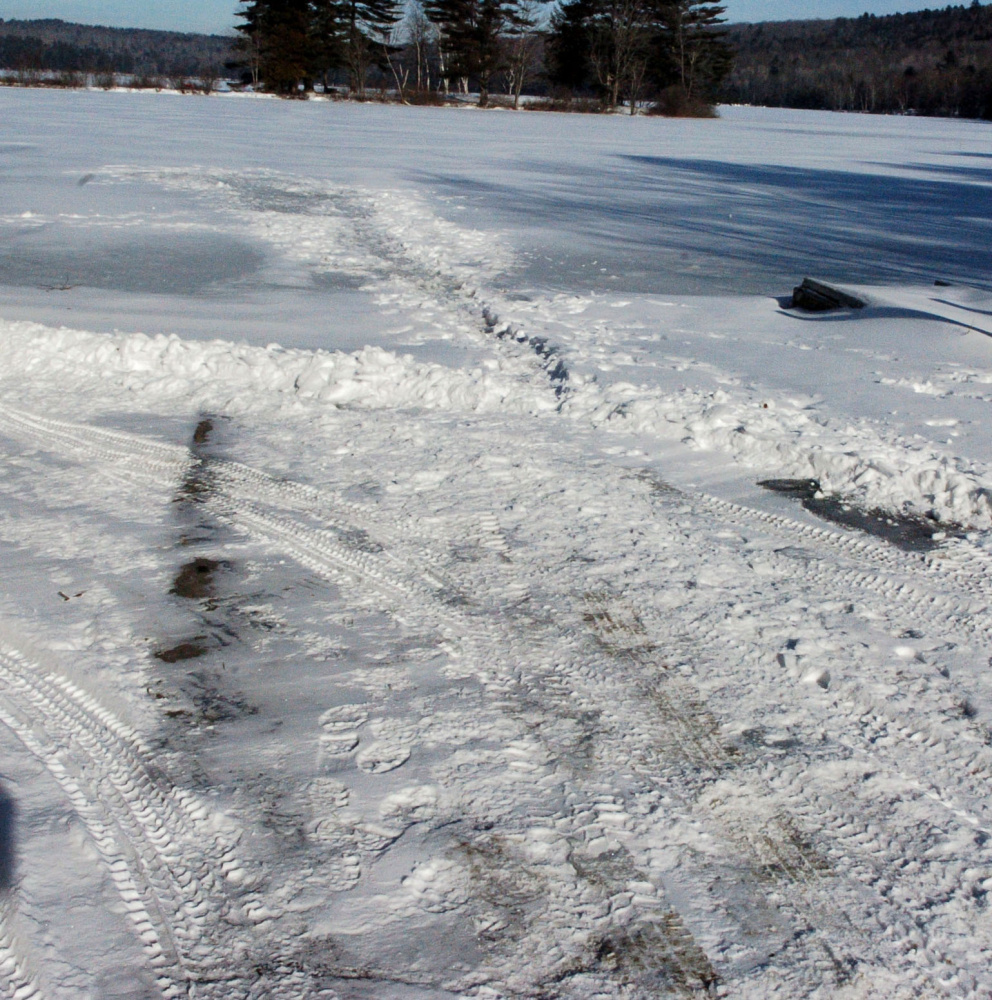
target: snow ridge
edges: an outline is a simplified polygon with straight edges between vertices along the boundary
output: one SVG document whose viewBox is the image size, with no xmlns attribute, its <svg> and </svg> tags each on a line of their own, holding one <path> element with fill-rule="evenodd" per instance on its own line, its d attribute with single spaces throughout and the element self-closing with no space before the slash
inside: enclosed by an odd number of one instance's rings
<svg viewBox="0 0 992 1000">
<path fill-rule="evenodd" d="M 819 479 L 824 490 L 855 496 L 875 506 L 911 510 L 966 527 L 985 528 L 992 525 L 992 475 L 982 466 L 845 421 L 837 425 L 797 403 L 762 404 L 755 393 L 721 391 L 706 393 L 690 389 L 672 394 L 648 393 L 627 382 L 605 387 L 573 379 L 568 396 L 561 401 L 546 383 L 536 383 L 513 359 L 495 358 L 488 369 L 468 370 L 421 362 L 372 346 L 352 353 L 258 348 L 221 341 L 187 342 L 176 336 L 107 335 L 0 320 L 0 344 L 10 361 L 39 376 L 113 380 L 122 387 L 152 399 L 182 400 L 185 406 L 239 413 L 269 409 L 287 396 L 334 407 L 389 408 L 419 407 L 457 412 L 555 414 L 610 431 L 682 442 L 697 449 L 721 451 L 762 474 Z"/>
</svg>

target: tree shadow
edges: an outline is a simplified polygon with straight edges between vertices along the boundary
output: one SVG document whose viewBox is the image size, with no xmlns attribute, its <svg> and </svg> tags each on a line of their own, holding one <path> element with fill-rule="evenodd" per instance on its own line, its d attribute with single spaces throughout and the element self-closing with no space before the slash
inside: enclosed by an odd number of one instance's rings
<svg viewBox="0 0 992 1000">
<path fill-rule="evenodd" d="M 595 163 L 544 162 L 522 163 L 505 182 L 432 173 L 427 179 L 443 191 L 464 195 L 510 225 L 532 232 L 536 240 L 552 240 L 577 252 L 613 254 L 608 265 L 640 272 L 641 291 L 684 292 L 691 277 L 693 287 L 716 294 L 785 292 L 804 274 L 815 274 L 823 280 L 861 284 L 931 284 L 936 277 L 992 290 L 992 250 L 988 222 L 992 215 L 992 188 L 983 183 L 989 172 L 970 167 L 941 169 L 942 177 L 908 177 L 857 169 L 848 171 L 661 156 L 614 154 Z M 567 285 L 574 275 L 549 275 Z"/>
</svg>

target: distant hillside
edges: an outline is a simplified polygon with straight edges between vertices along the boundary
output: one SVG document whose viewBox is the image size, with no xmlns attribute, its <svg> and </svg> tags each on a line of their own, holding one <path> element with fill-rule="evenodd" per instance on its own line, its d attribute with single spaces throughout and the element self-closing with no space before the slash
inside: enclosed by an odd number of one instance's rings
<svg viewBox="0 0 992 1000">
<path fill-rule="evenodd" d="M 735 103 L 821 109 L 913 113 L 992 118 L 992 6 L 975 3 L 969 5 L 890 16 L 864 15 L 855 19 L 777 22 L 728 26 L 729 38 L 738 52 L 735 68 L 725 84 L 723 99 Z"/>
<path fill-rule="evenodd" d="M 0 20 L 0 69 L 94 72 L 113 72 L 154 76 L 181 77 L 215 77 L 224 75 L 224 63 L 232 58 L 231 47 L 233 39 L 229 37 L 138 29 L 127 29 L 81 25 L 54 19 L 40 20 Z"/>
</svg>

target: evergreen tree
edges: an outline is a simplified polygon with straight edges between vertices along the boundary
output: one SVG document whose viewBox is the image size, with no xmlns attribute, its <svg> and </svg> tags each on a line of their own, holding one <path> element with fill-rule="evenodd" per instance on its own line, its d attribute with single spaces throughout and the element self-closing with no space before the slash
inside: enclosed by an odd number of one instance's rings
<svg viewBox="0 0 992 1000">
<path fill-rule="evenodd" d="M 341 11 L 338 0 L 311 0 L 310 37 L 310 50 L 315 75 L 320 77 L 326 89 L 328 81 L 328 73 L 341 67 L 345 64 L 344 43 L 341 27 Z"/>
<path fill-rule="evenodd" d="M 545 45 L 545 64 L 548 77 L 552 83 L 572 91 L 581 91 L 591 84 L 593 73 L 590 61 L 591 45 L 591 32 L 590 25 L 594 0 L 572 0 L 557 7 L 551 14 L 548 37 Z"/>
<path fill-rule="evenodd" d="M 692 0 L 567 0 L 553 13 L 546 51 L 548 74 L 552 81 L 576 89 L 587 86 L 595 87 L 607 108 L 615 108 L 623 98 L 629 102 L 632 114 L 647 80 L 660 89 L 676 85 L 688 100 L 714 101 L 716 89 L 730 69 L 732 53 L 718 29 L 725 8 Z"/>
<path fill-rule="evenodd" d="M 348 72 L 350 89 L 361 97 L 363 95 L 368 71 L 374 64 L 385 69 L 388 51 L 390 32 L 403 15 L 403 0 L 338 0 L 340 34 L 345 66 Z"/>
<path fill-rule="evenodd" d="M 473 78 L 478 81 L 480 94 L 479 107 L 487 107 L 492 78 L 504 65 L 505 50 L 502 41 L 505 36 L 525 29 L 527 20 L 521 15 L 519 0 L 426 0 L 423 7 L 429 19 L 439 28 L 441 48 L 445 57 L 445 72 L 448 77 Z"/>
<path fill-rule="evenodd" d="M 296 94 L 301 83 L 308 87 L 312 79 L 311 13 L 309 0 L 246 0 L 244 10 L 237 14 L 244 22 L 236 27 L 257 54 L 257 76 L 267 88 L 283 94 Z"/>
<path fill-rule="evenodd" d="M 241 48 L 255 54 L 254 74 L 267 88 L 285 94 L 296 93 L 301 85 L 310 90 L 315 76 L 326 78 L 328 71 L 343 67 L 347 69 L 351 88 L 359 94 L 363 94 L 369 68 L 373 65 L 385 65 L 389 33 L 401 16 L 403 0 L 242 0 L 244 8 L 237 16 L 244 22 L 236 27 L 242 35 Z"/>
<path fill-rule="evenodd" d="M 733 53 L 718 25 L 724 24 L 725 7 L 691 0 L 657 0 L 660 52 L 656 66 L 659 83 L 677 84 L 689 100 L 700 99 L 713 102 L 720 85 L 729 72 L 732 64 Z"/>
</svg>

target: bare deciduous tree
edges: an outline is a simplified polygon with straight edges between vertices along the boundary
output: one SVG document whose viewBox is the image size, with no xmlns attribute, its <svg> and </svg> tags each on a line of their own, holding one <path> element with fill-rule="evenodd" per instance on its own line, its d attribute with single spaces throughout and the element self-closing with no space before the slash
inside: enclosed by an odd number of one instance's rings
<svg viewBox="0 0 992 1000">
<path fill-rule="evenodd" d="M 541 21 L 541 4 L 535 0 L 526 0 L 521 3 L 519 11 L 520 21 L 504 39 L 505 54 L 504 61 L 508 92 L 512 95 L 514 109 L 518 108 L 523 88 L 539 71 L 542 39 L 537 29 Z"/>
</svg>

